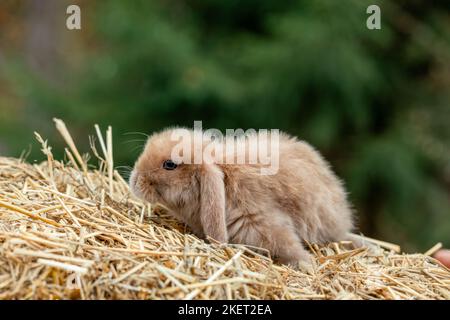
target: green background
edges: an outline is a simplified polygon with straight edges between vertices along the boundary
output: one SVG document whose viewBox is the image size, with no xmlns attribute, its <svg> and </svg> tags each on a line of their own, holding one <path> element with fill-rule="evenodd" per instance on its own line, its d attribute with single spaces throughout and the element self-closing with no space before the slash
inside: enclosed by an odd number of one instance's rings
<svg viewBox="0 0 450 320">
<path fill-rule="evenodd" d="M 115 158 L 117 166 L 131 166 L 139 153 L 145 137 L 135 132 L 148 133 L 173 125 L 193 126 L 193 120 L 203 120 L 203 128 L 278 128 L 308 141 L 322 152 L 346 183 L 350 198 L 356 209 L 361 230 L 370 236 L 400 244 L 407 250 L 424 250 L 439 241 L 450 246 L 450 22 L 449 1 L 286 0 L 282 1 L 258 0 L 239 1 L 235 0 L 69 1 L 46 0 L 24 1 L 1 0 L 0 5 L 0 154 L 17 157 L 30 147 L 29 161 L 44 159 L 32 131 L 37 131 L 49 141 L 58 157 L 62 157 L 63 142 L 54 129 L 52 118 L 59 117 L 65 121 L 82 151 L 89 151 L 88 135 L 94 135 L 93 124 L 98 123 L 104 130 L 108 124 L 113 125 Z M 80 5 L 82 30 L 70 31 L 65 27 L 68 4 Z M 368 30 L 366 7 L 377 3 L 381 9 L 382 30 Z"/>
</svg>

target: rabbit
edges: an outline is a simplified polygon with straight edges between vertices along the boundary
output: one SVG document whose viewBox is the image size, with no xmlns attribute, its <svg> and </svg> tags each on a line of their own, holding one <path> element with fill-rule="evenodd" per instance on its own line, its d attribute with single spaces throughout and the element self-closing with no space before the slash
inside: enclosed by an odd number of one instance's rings
<svg viewBox="0 0 450 320">
<path fill-rule="evenodd" d="M 348 239 L 348 235 L 354 226 L 353 212 L 347 198 L 343 184 L 333 172 L 322 156 L 309 144 L 285 133 L 280 132 L 278 140 L 278 152 L 279 158 L 278 171 L 274 174 L 261 174 L 260 170 L 264 165 L 259 163 L 253 164 L 225 163 L 219 159 L 220 152 L 215 152 L 202 163 L 192 163 L 194 146 L 189 151 L 179 153 L 189 161 L 173 160 L 173 150 L 181 140 L 173 140 L 174 134 L 188 133 L 192 137 L 201 139 L 203 152 L 208 144 L 213 144 L 222 151 L 226 149 L 227 140 L 205 138 L 202 134 L 183 128 L 169 128 L 150 136 L 131 173 L 129 181 L 131 191 L 138 197 L 153 203 L 161 203 L 170 210 L 170 214 L 188 225 L 196 235 L 202 238 L 209 237 L 219 242 L 241 244 L 267 249 L 274 258 L 283 264 L 295 265 L 301 262 L 311 262 L 311 255 L 304 246 L 303 240 L 313 243 L 323 243 Z M 257 141 L 267 141 L 269 137 L 257 133 L 232 140 L 238 145 L 248 148 L 234 148 L 234 157 L 243 152 L 247 161 L 254 151 L 249 146 Z M 226 150 L 223 155 L 230 153 Z"/>
</svg>

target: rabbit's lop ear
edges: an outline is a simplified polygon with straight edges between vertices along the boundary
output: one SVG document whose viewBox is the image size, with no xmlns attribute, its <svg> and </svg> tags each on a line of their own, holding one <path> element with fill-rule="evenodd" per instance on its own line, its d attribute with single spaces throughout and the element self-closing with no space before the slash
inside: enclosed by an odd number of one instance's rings
<svg viewBox="0 0 450 320">
<path fill-rule="evenodd" d="M 225 189 L 223 177 L 223 172 L 218 167 L 213 164 L 203 164 L 200 173 L 200 220 L 203 227 L 204 234 L 222 243 L 226 243 L 228 239 L 225 216 Z"/>
</svg>

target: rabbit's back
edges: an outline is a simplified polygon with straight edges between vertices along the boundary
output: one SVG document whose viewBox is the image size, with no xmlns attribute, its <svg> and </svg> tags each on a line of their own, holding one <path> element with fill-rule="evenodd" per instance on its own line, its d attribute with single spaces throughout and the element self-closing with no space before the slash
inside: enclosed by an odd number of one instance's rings
<svg viewBox="0 0 450 320">
<path fill-rule="evenodd" d="M 329 165 L 315 149 L 307 143 L 296 139 L 285 134 L 281 134 L 279 138 L 279 151 L 278 172 L 273 175 L 262 175 L 260 169 L 262 165 L 225 165 L 223 168 L 227 198 L 228 219 L 238 225 L 247 221 L 270 225 L 270 221 L 277 221 L 293 228 L 300 238 L 313 242 L 323 242 L 343 239 L 353 226 L 351 211 L 343 184 L 331 169 Z M 252 138 L 257 140 L 258 136 L 250 136 L 247 144 Z"/>
</svg>

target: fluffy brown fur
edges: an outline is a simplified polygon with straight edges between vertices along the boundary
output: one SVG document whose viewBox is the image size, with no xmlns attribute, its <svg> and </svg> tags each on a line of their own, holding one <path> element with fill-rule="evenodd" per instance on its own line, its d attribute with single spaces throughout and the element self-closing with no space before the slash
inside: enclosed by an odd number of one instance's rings
<svg viewBox="0 0 450 320">
<path fill-rule="evenodd" d="M 210 163 L 196 164 L 179 164 L 175 170 L 165 170 L 162 166 L 163 162 L 171 157 L 172 149 L 179 141 L 171 141 L 171 135 L 176 129 L 168 129 L 150 136 L 143 152 L 136 163 L 130 179 L 131 190 L 138 196 L 153 203 L 158 202 L 166 206 L 174 216 L 187 224 L 200 237 L 208 236 L 222 242 L 237 243 L 266 248 L 283 263 L 295 263 L 309 260 L 309 254 L 302 245 L 303 240 L 316 243 L 321 243 L 346 239 L 353 226 L 352 213 L 342 184 L 319 153 L 308 144 L 282 133 L 279 142 L 279 171 L 274 175 L 261 175 L 259 164 L 221 164 L 214 160 Z M 246 145 L 261 136 L 257 134 L 246 138 L 237 139 L 237 143 Z M 246 156 L 249 157 L 249 148 L 245 148 Z M 224 141 L 215 141 L 220 144 Z"/>
</svg>

